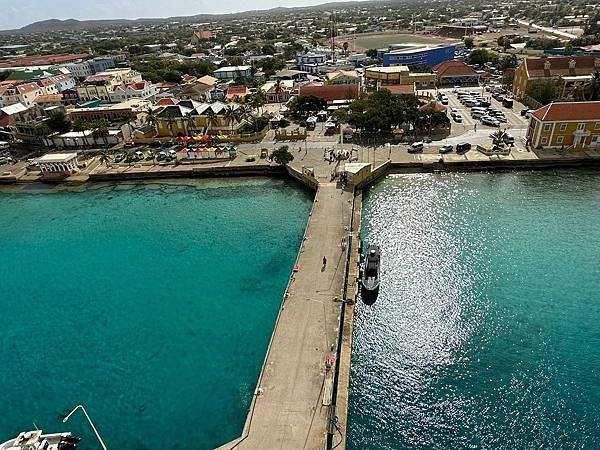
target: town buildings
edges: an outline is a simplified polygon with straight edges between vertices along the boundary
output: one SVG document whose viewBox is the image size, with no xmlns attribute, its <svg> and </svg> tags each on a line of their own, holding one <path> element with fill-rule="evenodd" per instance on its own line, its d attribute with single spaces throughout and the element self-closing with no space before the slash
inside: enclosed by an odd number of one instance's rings
<svg viewBox="0 0 600 450">
<path fill-rule="evenodd" d="M 138 83 L 142 82 L 142 77 L 140 73 L 130 68 L 124 68 L 120 69 L 112 69 L 87 77 L 81 85 L 77 86 L 77 91 L 80 101 L 89 101 L 97 98 L 107 102 L 112 101 L 111 96 L 117 87 L 124 84 Z"/>
<path fill-rule="evenodd" d="M 562 80 L 562 97 L 571 85 L 576 83 L 580 83 L 588 81 L 596 71 L 600 71 L 600 57 L 596 56 L 567 56 L 565 57 L 529 58 L 525 58 L 516 70 L 513 83 L 513 93 L 516 98 L 524 98 L 531 83 L 537 80 L 552 79 Z"/>
<path fill-rule="evenodd" d="M 316 74 L 324 71 L 325 67 L 327 63 L 327 56 L 324 54 L 310 53 L 299 55 L 297 57 L 297 63 L 300 71 L 307 72 L 307 73 Z"/>
<path fill-rule="evenodd" d="M 574 149 L 583 148 L 596 149 L 600 148 L 600 101 L 593 102 L 560 102 L 552 103 L 536 110 L 532 115 L 529 127 L 527 131 L 527 142 L 532 148 L 551 149 Z"/>
<path fill-rule="evenodd" d="M 465 85 L 476 85 L 479 83 L 480 75 L 474 68 L 461 61 L 445 61 L 433 67 L 433 71 L 436 75 L 440 86 Z"/>
<path fill-rule="evenodd" d="M 407 66 L 392 66 L 388 67 L 370 67 L 365 70 L 364 76 L 367 87 L 376 89 L 378 86 L 395 85 L 408 85 L 413 86 L 417 89 L 430 89 L 435 87 L 436 83 L 436 74 L 433 73 L 411 72 Z"/>
</svg>

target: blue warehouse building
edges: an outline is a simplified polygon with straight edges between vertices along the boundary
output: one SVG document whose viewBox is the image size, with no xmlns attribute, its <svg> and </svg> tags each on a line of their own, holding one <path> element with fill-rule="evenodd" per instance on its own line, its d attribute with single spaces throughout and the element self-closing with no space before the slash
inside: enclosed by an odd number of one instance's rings
<svg viewBox="0 0 600 450">
<path fill-rule="evenodd" d="M 384 66 L 392 66 L 403 65 L 410 66 L 434 66 L 445 61 L 454 59 L 457 46 L 444 44 L 436 45 L 408 44 L 399 44 L 397 45 L 392 45 L 387 51 L 383 52 L 382 57 Z"/>
</svg>

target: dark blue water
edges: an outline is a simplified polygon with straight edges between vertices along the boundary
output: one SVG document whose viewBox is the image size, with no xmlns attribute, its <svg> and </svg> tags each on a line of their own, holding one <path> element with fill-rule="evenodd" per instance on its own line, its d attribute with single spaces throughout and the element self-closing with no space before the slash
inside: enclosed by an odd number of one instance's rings
<svg viewBox="0 0 600 450">
<path fill-rule="evenodd" d="M 207 449 L 222 444 L 240 435 L 286 283 L 300 243 L 312 201 L 312 195 L 293 183 L 276 180 L 248 180 L 239 182 L 205 181 L 186 185 L 152 184 L 78 188 L 79 192 L 30 187 L 23 193 L 14 188 L 0 193 L 0 304 L 3 325 L 0 335 L 0 442 L 36 425 L 50 432 L 67 429 L 85 437 L 83 449 L 99 449 L 82 415 L 78 412 L 66 426 L 60 422 L 60 413 L 81 403 L 86 406 L 110 449 Z"/>
<path fill-rule="evenodd" d="M 359 304 L 356 317 L 352 366 L 349 449 L 420 449 L 600 449 L 600 441 L 600 201 L 600 174 L 561 171 L 536 173 L 474 174 L 439 174 L 390 176 L 365 195 L 363 239 L 382 245 L 384 271 L 380 296 L 372 308 Z"/>
</svg>

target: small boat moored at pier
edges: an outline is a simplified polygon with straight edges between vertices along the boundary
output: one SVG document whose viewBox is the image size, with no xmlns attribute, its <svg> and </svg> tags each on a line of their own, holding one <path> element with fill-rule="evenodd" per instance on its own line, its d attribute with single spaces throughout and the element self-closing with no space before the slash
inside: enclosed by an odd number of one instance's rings
<svg viewBox="0 0 600 450">
<path fill-rule="evenodd" d="M 72 436 L 70 432 L 47 434 L 43 434 L 42 430 L 37 430 L 33 431 L 25 432 L 20 433 L 17 437 L 0 444 L 0 450 L 73 450 L 77 448 L 80 438 Z"/>
<path fill-rule="evenodd" d="M 368 248 L 364 260 L 364 264 L 361 275 L 361 297 L 364 303 L 369 304 L 373 304 L 377 298 L 380 284 L 380 266 L 381 250 L 379 246 L 372 244 Z"/>
</svg>

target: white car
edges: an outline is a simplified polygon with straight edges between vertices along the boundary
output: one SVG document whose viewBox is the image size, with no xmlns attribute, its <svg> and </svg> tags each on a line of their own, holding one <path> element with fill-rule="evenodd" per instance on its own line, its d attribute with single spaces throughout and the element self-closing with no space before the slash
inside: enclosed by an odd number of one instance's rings
<svg viewBox="0 0 600 450">
<path fill-rule="evenodd" d="M 499 127 L 500 126 L 500 122 L 494 118 L 490 116 L 482 116 L 481 119 L 482 124 L 495 127 Z"/>
</svg>

